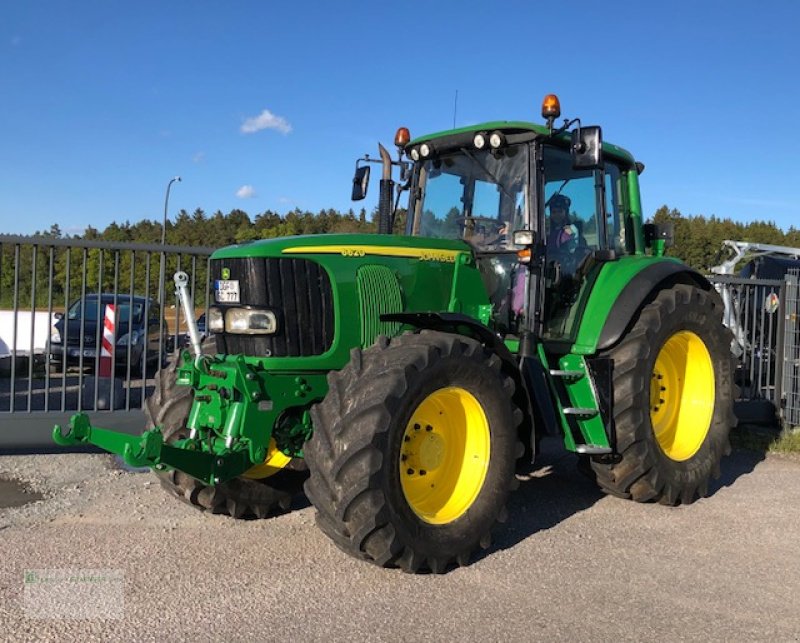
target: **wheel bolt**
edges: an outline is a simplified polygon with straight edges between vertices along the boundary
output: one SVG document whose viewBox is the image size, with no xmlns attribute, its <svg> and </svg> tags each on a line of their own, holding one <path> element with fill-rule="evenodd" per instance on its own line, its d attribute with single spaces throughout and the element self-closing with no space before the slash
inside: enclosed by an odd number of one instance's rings
<svg viewBox="0 0 800 643">
<path fill-rule="evenodd" d="M 663 399 L 659 399 L 659 404 L 664 404 L 665 402 L 665 400 Z"/>
<path fill-rule="evenodd" d="M 414 473 L 414 469 L 410 468 L 406 470 L 408 475 L 413 475 Z"/>
<path fill-rule="evenodd" d="M 409 442 L 411 440 L 410 436 L 406 435 L 404 437 L 404 441 L 407 442 Z"/>
<path fill-rule="evenodd" d="M 430 425 L 426 425 L 426 431 L 431 432 L 433 429 L 434 428 Z"/>
<path fill-rule="evenodd" d="M 418 431 L 421 428 L 419 424 L 415 424 L 414 426 L 414 430 Z"/>
<path fill-rule="evenodd" d="M 401 457 L 401 461 L 406 461 L 408 457 L 406 454 L 402 454 Z"/>
<path fill-rule="evenodd" d="M 426 470 L 422 470 L 422 468 L 419 472 L 419 475 L 422 476 L 426 475 Z"/>
</svg>

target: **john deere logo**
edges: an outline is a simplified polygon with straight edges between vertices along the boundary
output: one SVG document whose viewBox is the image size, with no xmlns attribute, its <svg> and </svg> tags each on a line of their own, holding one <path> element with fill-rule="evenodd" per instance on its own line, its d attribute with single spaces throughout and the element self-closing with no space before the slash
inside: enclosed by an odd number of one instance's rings
<svg viewBox="0 0 800 643">
<path fill-rule="evenodd" d="M 228 268 L 222 268 L 221 274 L 221 278 L 224 280 L 229 280 L 230 278 L 230 269 Z"/>
</svg>

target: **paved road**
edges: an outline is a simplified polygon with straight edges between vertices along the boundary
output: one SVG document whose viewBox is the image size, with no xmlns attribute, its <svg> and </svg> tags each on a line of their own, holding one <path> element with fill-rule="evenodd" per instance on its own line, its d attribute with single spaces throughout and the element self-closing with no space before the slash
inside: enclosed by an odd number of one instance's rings
<svg viewBox="0 0 800 643">
<path fill-rule="evenodd" d="M 470 566 L 442 576 L 415 576 L 371 566 L 342 555 L 313 524 L 313 511 L 302 498 L 291 513 L 264 521 L 242 522 L 202 514 L 165 495 L 149 474 L 116 470 L 109 455 L 7 456 L 0 458 L 0 473 L 26 480 L 48 499 L 22 507 L 0 510 L 0 639 L 88 640 L 92 636 L 124 641 L 175 640 L 404 640 L 411 641 L 648 640 L 800 640 L 800 460 L 738 451 L 724 463 L 723 476 L 710 498 L 682 508 L 642 505 L 603 496 L 574 469 L 574 461 L 550 443 L 535 474 L 523 483 L 511 503 L 509 524 L 490 550 Z M 111 569 L 123 572 L 118 620 L 38 620 L 25 617 L 24 571 L 45 568 Z"/>
</svg>

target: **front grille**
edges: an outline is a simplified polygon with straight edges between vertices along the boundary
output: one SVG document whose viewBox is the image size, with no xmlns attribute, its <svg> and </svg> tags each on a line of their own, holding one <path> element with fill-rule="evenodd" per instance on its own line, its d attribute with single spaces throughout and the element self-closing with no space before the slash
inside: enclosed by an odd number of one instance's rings
<svg viewBox="0 0 800 643">
<path fill-rule="evenodd" d="M 211 265 L 212 280 L 221 279 L 223 269 L 228 270 L 230 279 L 239 281 L 240 304 L 213 304 L 223 309 L 238 306 L 249 306 L 274 310 L 278 319 L 278 331 L 273 335 L 215 334 L 218 353 L 260 356 L 293 357 L 321 355 L 331 347 L 334 333 L 334 316 L 331 284 L 326 271 L 317 263 L 303 259 L 289 258 L 236 258 L 212 260 Z"/>
</svg>

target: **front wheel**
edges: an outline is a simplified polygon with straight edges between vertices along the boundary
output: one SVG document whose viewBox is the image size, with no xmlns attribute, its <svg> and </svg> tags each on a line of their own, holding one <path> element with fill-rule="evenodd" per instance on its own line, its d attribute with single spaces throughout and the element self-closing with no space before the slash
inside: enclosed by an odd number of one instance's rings
<svg viewBox="0 0 800 643">
<path fill-rule="evenodd" d="M 276 449 L 273 442 L 268 453 L 268 461 L 254 467 L 242 476 L 212 487 L 178 470 L 155 471 L 164 489 L 184 502 L 198 509 L 216 514 L 228 515 L 235 518 L 264 518 L 275 513 L 289 510 L 294 496 L 299 494 L 306 476 L 304 471 L 293 470 L 289 459 Z M 178 361 L 177 357 L 167 368 L 159 370 L 156 375 L 153 395 L 146 400 L 144 411 L 148 429 L 159 426 L 165 442 L 169 443 L 188 437 L 186 425 L 193 401 L 193 388 L 176 384 Z M 203 344 L 203 354 L 214 354 L 215 346 L 213 341 Z"/>
<path fill-rule="evenodd" d="M 679 284 L 660 292 L 652 302 L 643 308 L 633 327 L 621 342 L 606 353 L 614 363 L 614 419 L 621 462 L 613 464 L 592 461 L 592 468 L 602 489 L 610 494 L 643 502 L 654 501 L 669 505 L 690 503 L 706 494 L 711 476 L 718 477 L 721 458 L 730 452 L 728 433 L 736 424 L 733 408 L 733 387 L 730 333 L 721 323 L 722 304 L 714 294 L 692 286 Z"/>
<path fill-rule="evenodd" d="M 489 546 L 492 527 L 503 517 L 505 501 L 515 481 L 515 464 L 523 449 L 516 432 L 523 415 L 513 404 L 514 380 L 502 370 L 501 360 L 474 340 L 456 335 L 426 331 L 379 342 L 365 351 L 353 350 L 351 361 L 342 371 L 329 374 L 329 394 L 311 411 L 315 430 L 304 451 L 310 474 L 305 491 L 317 510 L 317 524 L 343 551 L 382 566 L 398 567 L 411 572 L 427 569 L 439 574 L 453 563 L 466 564 L 475 548 Z"/>
</svg>

